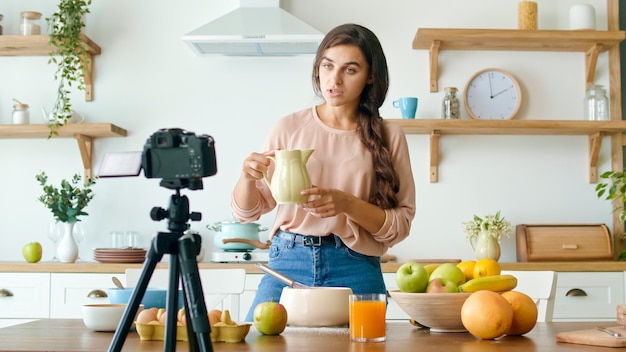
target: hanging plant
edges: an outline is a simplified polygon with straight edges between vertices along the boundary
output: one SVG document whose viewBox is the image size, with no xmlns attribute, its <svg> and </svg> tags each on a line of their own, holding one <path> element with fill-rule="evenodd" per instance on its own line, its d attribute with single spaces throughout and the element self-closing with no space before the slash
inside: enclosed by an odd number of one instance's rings
<svg viewBox="0 0 626 352">
<path fill-rule="evenodd" d="M 88 48 L 83 42 L 81 35 L 82 30 L 85 26 L 84 19 L 89 10 L 90 0 L 60 0 L 57 11 L 53 13 L 50 17 L 46 18 L 49 28 L 50 45 L 54 47 L 48 62 L 58 65 L 54 77 L 58 83 L 57 96 L 49 116 L 48 125 L 50 132 L 48 138 L 58 134 L 57 128 L 66 124 L 72 116 L 72 107 L 69 95 L 72 85 L 79 90 L 85 90 L 85 83 L 83 74 L 85 67 L 89 62 Z"/>
</svg>

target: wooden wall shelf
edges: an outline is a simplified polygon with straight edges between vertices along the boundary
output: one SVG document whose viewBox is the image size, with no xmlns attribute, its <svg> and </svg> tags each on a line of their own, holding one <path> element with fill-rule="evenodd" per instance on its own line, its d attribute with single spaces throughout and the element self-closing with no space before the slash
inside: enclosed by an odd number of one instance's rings
<svg viewBox="0 0 626 352">
<path fill-rule="evenodd" d="M 482 120 L 456 119 L 451 120 L 445 119 L 390 119 L 401 126 L 405 134 L 430 134 L 430 182 L 438 182 L 439 150 L 439 140 L 442 135 L 587 135 L 589 140 L 589 182 L 594 183 L 598 180 L 597 164 L 602 138 L 609 135 L 619 137 L 626 131 L 626 121 L 585 121 L 563 120 Z"/>
<path fill-rule="evenodd" d="M 74 138 L 77 140 L 84 168 L 84 175 L 87 179 L 92 177 L 92 169 L 93 139 L 97 138 L 114 137 L 123 137 L 127 136 L 127 131 L 113 124 L 105 123 L 87 123 L 83 124 L 67 124 L 58 128 L 58 135 L 51 138 Z M 47 138 L 50 132 L 48 125 L 44 124 L 30 124 L 26 125 L 0 125 L 0 139 L 17 138 Z"/>
<path fill-rule="evenodd" d="M 484 29 L 419 28 L 413 40 L 413 49 L 425 49 L 430 51 L 430 92 L 438 92 L 438 56 L 440 50 L 485 50 L 575 52 L 585 52 L 585 76 L 587 86 L 593 83 L 598 55 L 623 41 L 626 37 L 626 31 L 605 31 L 583 30 L 578 31 L 560 30 L 540 30 L 530 31 L 524 30 Z"/>
<path fill-rule="evenodd" d="M 0 56 L 48 56 L 54 49 L 49 43 L 50 39 L 48 35 L 35 35 L 29 36 L 12 35 L 0 36 Z M 85 35 L 81 35 L 84 43 L 88 47 L 89 61 L 85 66 L 84 78 L 85 82 L 85 101 L 93 101 L 93 68 L 94 56 L 101 54 L 101 49 L 98 45 Z"/>
</svg>

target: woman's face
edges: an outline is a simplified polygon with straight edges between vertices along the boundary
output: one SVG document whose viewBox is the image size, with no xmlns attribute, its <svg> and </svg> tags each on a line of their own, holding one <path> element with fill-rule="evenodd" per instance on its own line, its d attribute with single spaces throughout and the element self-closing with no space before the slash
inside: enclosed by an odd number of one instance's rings
<svg viewBox="0 0 626 352">
<path fill-rule="evenodd" d="M 364 56 L 358 47 L 351 45 L 339 45 L 326 49 L 320 62 L 319 71 L 320 88 L 324 98 L 327 103 L 332 106 L 352 105 L 358 106 L 360 100 L 360 96 L 364 88 L 369 82 L 369 66 Z"/>
</svg>

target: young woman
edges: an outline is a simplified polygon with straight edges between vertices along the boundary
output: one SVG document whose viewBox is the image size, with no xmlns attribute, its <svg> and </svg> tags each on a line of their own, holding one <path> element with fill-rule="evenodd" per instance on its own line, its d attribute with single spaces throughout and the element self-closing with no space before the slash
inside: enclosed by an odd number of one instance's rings
<svg viewBox="0 0 626 352">
<path fill-rule="evenodd" d="M 286 116 L 279 120 L 268 135 L 261 153 L 252 153 L 244 160 L 241 177 L 234 188 L 231 205 L 235 216 L 242 222 L 252 222 L 274 209 L 277 204 L 262 177 L 265 172 L 271 180 L 274 165 L 269 158 L 276 150 L 315 149 L 306 165 L 313 187 L 300 192 L 309 199 L 301 204 L 278 205 L 275 223 L 270 233 L 269 266 L 299 282 L 312 286 L 348 286 L 356 293 L 386 293 L 379 259 L 388 249 L 408 237 L 415 210 L 415 188 L 406 139 L 400 127 L 380 117 L 379 110 L 385 99 L 389 83 L 386 59 L 378 38 L 367 28 L 354 24 L 344 24 L 333 29 L 325 37 L 317 51 L 312 74 L 314 90 L 324 100 L 321 104 Z M 267 275 L 262 280 L 246 321 L 253 321 L 252 312 L 258 303 L 279 300 L 284 284 Z"/>
</svg>

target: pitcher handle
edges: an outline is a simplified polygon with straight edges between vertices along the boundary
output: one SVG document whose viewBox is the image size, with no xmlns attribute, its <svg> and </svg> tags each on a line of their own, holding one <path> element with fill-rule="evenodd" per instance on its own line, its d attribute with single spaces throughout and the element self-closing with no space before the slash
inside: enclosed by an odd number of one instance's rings
<svg viewBox="0 0 626 352">
<path fill-rule="evenodd" d="M 469 241 L 473 251 L 476 251 L 474 241 L 475 239 L 477 242 L 476 237 L 475 235 L 474 237 L 470 237 Z"/>
<path fill-rule="evenodd" d="M 263 178 L 266 184 L 271 188 L 271 182 L 268 177 L 266 172 L 263 173 Z M 277 163 L 276 162 L 275 158 L 271 156 L 268 156 L 266 157 L 275 163 Z"/>
</svg>

